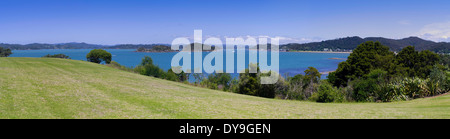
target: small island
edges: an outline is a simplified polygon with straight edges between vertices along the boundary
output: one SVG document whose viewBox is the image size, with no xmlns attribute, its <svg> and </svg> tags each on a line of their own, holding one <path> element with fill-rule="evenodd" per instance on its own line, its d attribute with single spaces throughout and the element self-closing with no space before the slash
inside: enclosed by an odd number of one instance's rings
<svg viewBox="0 0 450 139">
<path fill-rule="evenodd" d="M 174 50 L 170 50 L 172 49 L 168 46 L 162 45 L 156 45 L 158 46 L 154 46 L 150 48 L 140 47 L 134 52 L 177 52 Z"/>
<path fill-rule="evenodd" d="M 172 50 L 170 46 L 162 45 L 155 45 L 157 46 L 145 47 L 140 47 L 134 52 L 178 52 L 183 49 L 181 46 L 180 50 Z M 202 50 L 200 51 L 206 52 L 210 52 L 215 50 L 215 47 L 213 46 L 209 46 L 210 48 L 210 50 Z M 198 51 L 194 50 L 194 43 L 189 44 L 191 45 L 191 52 L 196 52 Z M 209 45 L 203 44 L 199 44 L 203 47 L 207 46 Z"/>
</svg>

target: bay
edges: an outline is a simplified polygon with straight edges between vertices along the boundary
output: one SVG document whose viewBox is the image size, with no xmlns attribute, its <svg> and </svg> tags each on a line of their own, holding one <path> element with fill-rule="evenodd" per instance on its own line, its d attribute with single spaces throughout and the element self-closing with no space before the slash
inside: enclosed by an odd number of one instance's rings
<svg viewBox="0 0 450 139">
<path fill-rule="evenodd" d="M 298 74 L 304 74 L 303 71 L 309 67 L 313 67 L 319 70 L 319 72 L 322 72 L 322 79 L 325 79 L 328 74 L 327 72 L 333 71 L 337 69 L 338 64 L 346 59 L 349 55 L 349 53 L 321 53 L 299 52 L 279 52 L 279 62 L 280 73 L 283 75 L 288 74 L 291 76 Z M 112 54 L 112 60 L 118 62 L 118 63 L 127 67 L 136 67 L 141 61 L 144 56 L 150 56 L 155 64 L 166 71 L 171 67 L 171 63 L 172 57 L 178 52 L 166 52 L 162 53 L 156 52 L 151 53 L 135 52 L 134 53 L 135 49 L 105 49 Z M 41 57 L 48 54 L 63 54 L 68 55 L 71 59 L 76 60 L 82 60 L 86 61 L 86 54 L 88 54 L 91 49 L 43 49 L 41 50 L 12 50 L 13 54 L 9 57 Z M 248 50 L 246 53 L 246 60 L 248 64 Z M 203 58 L 210 52 L 203 52 Z M 238 77 L 238 74 L 232 74 L 233 77 Z M 237 59 L 235 55 L 235 65 L 238 59 Z M 224 65 L 225 67 L 225 60 Z"/>
</svg>

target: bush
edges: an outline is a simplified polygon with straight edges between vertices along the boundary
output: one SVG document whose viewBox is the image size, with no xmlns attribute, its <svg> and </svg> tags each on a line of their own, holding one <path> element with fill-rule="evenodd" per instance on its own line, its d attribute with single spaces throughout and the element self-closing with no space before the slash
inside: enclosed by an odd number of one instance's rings
<svg viewBox="0 0 450 139">
<path fill-rule="evenodd" d="M 437 65 L 435 65 L 431 71 L 430 74 L 429 79 L 427 79 L 426 85 L 427 95 L 437 95 L 443 93 L 445 93 L 448 89 L 447 80 L 446 73 L 439 69 Z"/>
<path fill-rule="evenodd" d="M 70 57 L 64 54 L 58 54 L 52 55 L 48 54 L 42 57 L 45 58 L 59 58 L 66 59 L 70 59 Z"/>
<path fill-rule="evenodd" d="M 114 62 L 116 61 L 111 61 L 110 64 L 105 65 L 107 66 L 121 70 L 130 72 L 134 72 L 133 68 L 129 68 L 119 64 L 120 63 Z"/>
<path fill-rule="evenodd" d="M 279 98 L 284 99 L 290 99 L 301 100 L 305 100 L 307 97 L 304 92 L 304 86 L 306 86 L 304 82 L 303 75 L 299 74 L 291 78 L 288 78 L 289 84 L 288 89 L 285 93 L 279 94 L 278 95 Z"/>
<path fill-rule="evenodd" d="M 274 77 L 278 76 L 278 79 L 276 83 L 272 84 L 260 84 L 260 88 L 258 92 L 257 91 L 257 96 L 265 97 L 270 98 L 274 98 L 276 94 L 284 94 L 288 89 L 288 83 L 285 82 L 284 78 L 279 75 L 278 73 L 271 71 L 270 72 L 260 74 L 263 76 L 269 76 L 272 74 L 276 74 L 272 77 Z"/>
<path fill-rule="evenodd" d="M 337 89 L 333 88 L 333 87 L 330 83 L 326 82 L 323 82 L 318 86 L 318 90 L 316 94 L 315 92 L 310 98 L 310 100 L 318 102 L 333 102 L 338 100 L 342 102 L 343 101 L 343 97 L 337 94 Z"/>
<path fill-rule="evenodd" d="M 155 78 L 160 78 L 164 79 L 166 78 L 166 74 L 162 69 L 155 65 L 153 65 L 153 61 L 152 61 L 151 57 L 147 56 L 145 56 L 142 60 L 141 64 L 134 69 L 135 71 L 135 72 L 139 73 L 143 75 L 157 77 Z"/>
<path fill-rule="evenodd" d="M 172 81 L 179 81 L 179 77 L 171 70 L 173 69 L 169 69 L 166 74 L 165 79 Z"/>
<path fill-rule="evenodd" d="M 226 91 L 229 90 L 232 78 L 230 74 L 226 73 L 213 73 L 208 75 L 208 79 L 204 81 L 209 82 L 203 85 L 205 85 L 209 88 L 214 89 L 218 89 Z"/>
</svg>

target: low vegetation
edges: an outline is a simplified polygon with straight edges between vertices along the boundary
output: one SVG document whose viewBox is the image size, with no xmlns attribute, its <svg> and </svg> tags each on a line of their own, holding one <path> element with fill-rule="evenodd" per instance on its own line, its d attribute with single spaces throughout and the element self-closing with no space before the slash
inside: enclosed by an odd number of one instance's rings
<svg viewBox="0 0 450 139">
<path fill-rule="evenodd" d="M 52 55 L 48 54 L 42 57 L 45 58 L 59 58 L 66 59 L 70 59 L 70 57 L 64 54 L 56 54 Z"/>
</svg>

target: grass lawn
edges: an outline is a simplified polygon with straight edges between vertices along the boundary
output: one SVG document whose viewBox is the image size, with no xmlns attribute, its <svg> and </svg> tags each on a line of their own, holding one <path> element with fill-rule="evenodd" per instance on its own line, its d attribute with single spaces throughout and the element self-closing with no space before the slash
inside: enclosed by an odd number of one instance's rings
<svg viewBox="0 0 450 139">
<path fill-rule="evenodd" d="M 384 103 L 320 103 L 271 99 L 250 96 L 207 89 L 140 75 L 123 71 L 97 64 L 82 61 L 48 58 L 0 58 L 0 118 L 446 118 L 450 118 L 450 95 L 443 95 L 438 97 L 428 98 L 402 102 Z"/>
</svg>

